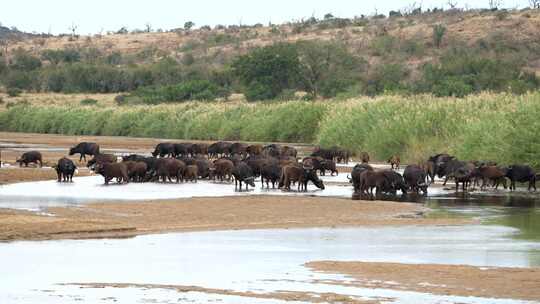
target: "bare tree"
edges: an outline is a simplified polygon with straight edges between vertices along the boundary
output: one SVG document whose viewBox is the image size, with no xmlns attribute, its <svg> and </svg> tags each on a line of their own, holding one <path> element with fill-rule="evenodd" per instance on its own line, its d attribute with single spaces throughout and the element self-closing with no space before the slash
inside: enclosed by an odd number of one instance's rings
<svg viewBox="0 0 540 304">
<path fill-rule="evenodd" d="M 71 25 L 68 29 L 70 30 L 71 34 L 71 38 L 74 39 L 76 38 L 76 32 L 78 28 L 78 27 L 73 21 Z"/>
<path fill-rule="evenodd" d="M 540 0 L 529 0 L 530 6 L 531 8 L 536 9 L 540 9 Z"/>
<path fill-rule="evenodd" d="M 493 10 L 496 9 L 498 9 L 502 4 L 502 0 L 488 0 L 489 8 Z"/>
<path fill-rule="evenodd" d="M 448 0 L 447 4 L 449 5 L 450 9 L 455 9 L 458 3 L 458 1 L 456 0 Z"/>
<path fill-rule="evenodd" d="M 152 32 L 152 27 L 150 23 L 148 21 L 145 25 L 145 31 L 148 33 Z"/>
</svg>

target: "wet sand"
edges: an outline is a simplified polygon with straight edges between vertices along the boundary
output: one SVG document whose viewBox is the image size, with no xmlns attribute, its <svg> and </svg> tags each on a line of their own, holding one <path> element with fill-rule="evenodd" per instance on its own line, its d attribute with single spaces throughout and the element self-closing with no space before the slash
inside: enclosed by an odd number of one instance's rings
<svg viewBox="0 0 540 304">
<path fill-rule="evenodd" d="M 471 296 L 491 298 L 505 298 L 540 301 L 540 268 L 512 268 L 480 267 L 456 265 L 445 265 L 381 263 L 349 262 L 320 261 L 307 263 L 306 266 L 316 271 L 337 274 L 342 274 L 353 277 L 356 281 L 347 283 L 338 281 L 333 283 L 340 285 L 355 286 L 369 288 L 384 288 L 438 294 L 438 295 Z"/>
<path fill-rule="evenodd" d="M 299 301 L 309 303 L 338 303 L 361 304 L 373 304 L 382 303 L 378 300 L 361 300 L 350 296 L 333 293 L 325 293 L 289 291 L 279 291 L 267 293 L 248 292 L 237 291 L 226 289 L 207 288 L 196 286 L 167 285 L 153 284 L 136 284 L 114 283 L 91 283 L 79 284 L 75 283 L 70 285 L 78 286 L 81 288 L 132 288 L 159 289 L 174 290 L 181 293 L 192 292 L 199 292 L 207 294 L 212 294 L 228 296 L 237 296 L 255 299 L 262 299 L 292 301 Z M 380 300 L 388 300 L 382 298 Z"/>
<path fill-rule="evenodd" d="M 40 168 L 30 167 L 26 168 L 12 167 L 7 168 L 0 168 L 0 185 L 24 182 L 40 181 L 51 180 L 57 180 L 57 174 L 55 170 L 51 168 Z M 92 174 L 88 169 L 84 168 L 80 168 L 75 176 L 88 176 Z"/>
<path fill-rule="evenodd" d="M 312 197 L 262 196 L 248 196 L 244 197 L 197 198 L 156 201 L 87 204 L 83 207 L 51 208 L 44 210 L 45 214 L 38 214 L 30 212 L 0 209 L 0 241 L 25 240 L 74 239 L 128 237 L 144 234 L 193 231 L 281 228 L 332 227 L 387 225 L 454 225 L 470 223 L 470 220 L 442 218 L 427 218 L 423 215 L 429 210 L 417 204 L 371 201 L 352 201 L 348 199 Z"/>
</svg>

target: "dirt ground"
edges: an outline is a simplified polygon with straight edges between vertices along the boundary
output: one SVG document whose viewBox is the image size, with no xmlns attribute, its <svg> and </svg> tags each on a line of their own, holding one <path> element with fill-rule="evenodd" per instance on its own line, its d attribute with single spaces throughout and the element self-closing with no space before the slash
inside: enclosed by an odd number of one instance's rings
<svg viewBox="0 0 540 304">
<path fill-rule="evenodd" d="M 504 268 L 480 267 L 457 265 L 427 265 L 384 263 L 345 262 L 322 261 L 309 263 L 305 265 L 316 271 L 344 274 L 357 279 L 352 285 L 369 288 L 386 288 L 437 294 L 441 295 L 470 296 L 493 298 L 505 298 L 540 301 L 540 268 Z M 343 283 L 336 282 L 336 284 L 342 285 Z"/>
<path fill-rule="evenodd" d="M 249 197 L 195 198 L 158 201 L 89 204 L 78 208 L 50 208 L 44 211 L 56 216 L 42 215 L 30 212 L 0 209 L 0 240 L 6 241 L 19 240 L 72 239 L 111 237 L 129 237 L 142 234 L 193 231 L 282 228 L 328 227 L 386 225 L 438 225 L 461 224 L 466 221 L 457 219 L 441 219 L 425 218 L 423 213 L 429 211 L 417 204 L 386 202 L 360 202 L 347 199 L 311 197 L 251 196 Z"/>
</svg>

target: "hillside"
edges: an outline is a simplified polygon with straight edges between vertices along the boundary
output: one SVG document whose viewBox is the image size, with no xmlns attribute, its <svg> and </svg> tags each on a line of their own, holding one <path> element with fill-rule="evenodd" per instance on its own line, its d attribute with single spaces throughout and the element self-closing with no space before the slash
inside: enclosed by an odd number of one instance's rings
<svg viewBox="0 0 540 304">
<path fill-rule="evenodd" d="M 183 92 L 164 97 L 164 91 L 140 91 L 138 102 L 149 94 L 161 97 L 147 102 L 151 103 L 192 99 L 213 99 L 235 93 L 245 93 L 250 100 L 282 98 L 292 98 L 288 91 L 306 91 L 310 96 L 330 98 L 337 96 L 377 95 L 389 92 L 412 94 L 433 93 L 438 96 L 462 96 L 483 91 L 522 93 L 538 89 L 540 83 L 540 9 L 510 10 L 439 10 L 403 15 L 395 11 L 391 17 L 376 16 L 345 19 L 327 16 L 323 19 L 312 18 L 280 25 L 229 26 L 203 27 L 189 30 L 182 29 L 154 32 L 129 32 L 124 29 L 115 33 L 89 36 L 68 35 L 54 36 L 25 36 L 9 43 L 8 48 L 0 54 L 0 81 L 6 89 L 12 87 L 32 92 L 107 93 L 132 92 L 142 87 L 184 85 L 167 91 Z M 258 47 L 275 45 L 281 43 L 294 44 L 296 57 L 290 62 L 297 65 L 284 80 L 282 76 L 259 75 L 264 80 L 258 80 L 251 76 L 241 77 L 233 63 L 244 54 L 250 54 Z M 317 84 L 312 83 L 314 75 L 298 75 L 312 70 L 314 64 L 325 65 L 323 71 L 318 72 Z M 285 83 L 278 88 L 269 89 L 276 86 L 276 78 Z M 205 90 L 201 95 L 192 90 Z M 285 51 L 270 48 L 269 52 Z M 262 71 L 250 71 L 254 74 Z"/>
<path fill-rule="evenodd" d="M 201 57 L 215 57 L 226 58 L 246 51 L 251 48 L 279 42 L 289 42 L 303 40 L 338 40 L 344 42 L 354 51 L 370 58 L 369 63 L 381 60 L 373 51 L 373 42 L 385 35 L 396 38 L 398 47 L 403 47 L 412 40 L 425 46 L 424 52 L 408 58 L 407 64 L 415 65 L 430 60 L 444 49 L 456 44 L 463 44 L 471 46 L 483 43 L 536 50 L 538 57 L 528 63 L 528 67 L 540 73 L 540 10 L 533 10 L 504 12 L 500 11 L 447 11 L 400 17 L 353 19 L 347 22 L 333 22 L 325 20 L 299 22 L 273 26 L 231 26 L 221 29 L 199 29 L 188 31 L 181 29 L 169 32 L 134 33 L 82 36 L 74 39 L 70 36 L 55 36 L 48 38 L 28 37 L 10 46 L 10 51 L 21 47 L 36 54 L 46 49 L 63 49 L 68 48 L 83 49 L 94 48 L 105 54 L 119 52 L 141 62 L 150 58 L 157 59 L 168 55 L 179 60 L 188 53 Z M 433 41 L 433 27 L 436 23 L 446 25 L 447 31 L 440 49 L 432 49 Z"/>
</svg>

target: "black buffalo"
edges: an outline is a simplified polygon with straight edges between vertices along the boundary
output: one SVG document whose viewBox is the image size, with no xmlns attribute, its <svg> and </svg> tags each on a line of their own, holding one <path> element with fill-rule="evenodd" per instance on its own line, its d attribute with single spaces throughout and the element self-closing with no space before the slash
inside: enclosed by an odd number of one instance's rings
<svg viewBox="0 0 540 304">
<path fill-rule="evenodd" d="M 536 174 L 534 170 L 530 166 L 524 165 L 512 165 L 507 168 L 506 176 L 511 180 L 510 186 L 510 190 L 516 190 L 516 182 L 522 182 L 520 183 L 528 182 L 528 190 L 534 189 L 536 192 Z"/>
<path fill-rule="evenodd" d="M 239 191 L 242 191 L 242 183 L 245 183 L 246 187 L 246 192 L 248 189 L 248 185 L 255 187 L 255 185 L 254 181 L 255 177 L 251 169 L 247 164 L 243 162 L 238 162 L 240 163 L 236 164 L 232 170 L 232 175 L 234 176 L 235 182 L 235 190 L 239 189 Z"/>
<path fill-rule="evenodd" d="M 165 157 L 165 156 L 169 157 L 173 157 L 175 154 L 175 146 L 171 143 L 159 143 L 155 148 L 154 152 L 151 154 L 155 157 Z"/>
<path fill-rule="evenodd" d="M 408 188 L 417 193 L 421 191 L 425 194 L 427 194 L 428 185 L 426 183 L 426 179 L 427 175 L 425 171 L 421 166 L 415 165 L 410 165 L 405 168 L 404 172 L 403 177 Z"/>
<path fill-rule="evenodd" d="M 85 160 L 86 162 L 86 155 L 90 155 L 94 156 L 100 153 L 100 148 L 98 144 L 97 143 L 89 142 L 82 142 L 70 149 L 69 154 L 70 156 L 79 153 L 80 155 L 80 159 L 79 161 Z"/>
<path fill-rule="evenodd" d="M 27 168 L 29 163 L 34 163 L 37 165 L 38 163 L 41 168 L 43 166 L 42 155 L 39 151 L 30 151 L 22 154 L 20 158 L 16 160 L 22 168 L 23 163 Z"/>
<path fill-rule="evenodd" d="M 73 161 L 65 157 L 64 157 L 60 159 L 59 159 L 57 164 L 53 166 L 57 173 L 57 181 L 60 182 L 72 182 L 72 179 L 75 172 L 77 168 Z"/>
</svg>

